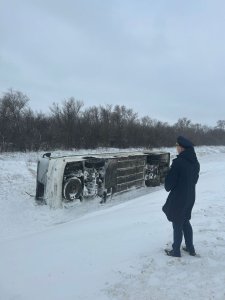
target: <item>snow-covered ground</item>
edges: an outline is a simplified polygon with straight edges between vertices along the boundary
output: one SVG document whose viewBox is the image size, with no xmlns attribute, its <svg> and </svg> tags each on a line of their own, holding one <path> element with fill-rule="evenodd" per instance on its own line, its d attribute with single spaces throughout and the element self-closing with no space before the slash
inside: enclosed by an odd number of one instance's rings
<svg viewBox="0 0 225 300">
<path fill-rule="evenodd" d="M 163 249 L 171 246 L 172 236 L 172 228 L 161 210 L 167 196 L 162 187 L 136 191 L 114 198 L 104 205 L 100 205 L 98 199 L 67 205 L 62 209 L 52 210 L 48 206 L 37 205 L 32 197 L 27 194 L 35 194 L 35 178 L 37 153 L 17 154 L 0 154 L 0 300 L 81 300 L 103 300 L 112 299 L 124 300 L 205 299 L 225 299 L 225 190 L 224 186 L 225 170 L 225 147 L 198 147 L 196 149 L 201 166 L 200 180 L 197 186 L 197 198 L 192 217 L 195 245 L 199 257 L 192 257 L 183 252 L 181 258 L 172 258 L 165 255 Z M 175 155 L 174 149 L 162 149 L 170 152 Z"/>
</svg>

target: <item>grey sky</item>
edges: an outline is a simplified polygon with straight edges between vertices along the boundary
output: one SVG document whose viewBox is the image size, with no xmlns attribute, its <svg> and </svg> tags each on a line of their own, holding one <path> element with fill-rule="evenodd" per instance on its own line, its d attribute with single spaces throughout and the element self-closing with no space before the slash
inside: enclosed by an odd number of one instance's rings
<svg viewBox="0 0 225 300">
<path fill-rule="evenodd" d="M 140 117 L 146 115 L 165 122 L 174 122 L 181 117 L 186 117 L 196 122 L 215 126 L 217 120 L 225 118 L 225 1 L 221 0 L 128 0 L 78 0 L 66 0 L 62 1 L 52 0 L 13 0 L 0 0 L 0 93 L 6 92 L 9 87 L 21 91 L 31 97 L 30 108 L 47 112 L 50 105 L 54 102 L 59 102 L 71 96 L 84 101 L 85 106 L 111 104 L 123 104 L 138 113 Z"/>
</svg>

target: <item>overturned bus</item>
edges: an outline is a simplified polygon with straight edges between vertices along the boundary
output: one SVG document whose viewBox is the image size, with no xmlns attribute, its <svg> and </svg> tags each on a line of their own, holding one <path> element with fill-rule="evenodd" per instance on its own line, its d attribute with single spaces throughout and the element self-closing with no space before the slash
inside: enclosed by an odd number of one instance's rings
<svg viewBox="0 0 225 300">
<path fill-rule="evenodd" d="M 133 188 L 148 187 L 158 186 L 163 183 L 169 168 L 170 158 L 170 154 L 165 152 L 138 151 L 138 152 L 105 153 L 90 155 L 77 155 L 57 157 L 51 156 L 51 153 L 46 153 L 39 159 L 37 167 L 36 196 L 36 200 L 45 203 L 54 208 L 62 207 L 63 202 L 70 202 L 76 200 L 82 201 L 85 198 L 100 197 L 103 204 L 109 196 L 127 191 Z"/>
</svg>

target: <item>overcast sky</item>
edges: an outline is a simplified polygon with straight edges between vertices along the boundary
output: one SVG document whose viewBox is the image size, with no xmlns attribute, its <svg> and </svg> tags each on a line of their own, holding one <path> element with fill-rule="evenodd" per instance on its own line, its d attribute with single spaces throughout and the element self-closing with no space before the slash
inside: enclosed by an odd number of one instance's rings
<svg viewBox="0 0 225 300">
<path fill-rule="evenodd" d="M 215 125 L 217 120 L 225 118 L 225 0 L 78 0 L 39 0 L 0 0 L 0 91 L 1 95 L 10 88 L 22 91 L 30 97 L 30 108 L 47 112 L 53 102 L 59 102 L 71 96 L 84 101 L 85 107 L 94 105 L 115 104 L 125 105 L 138 113 L 140 117 L 146 115 L 165 122 L 174 123 L 181 117 L 186 117 L 196 123 Z"/>
</svg>

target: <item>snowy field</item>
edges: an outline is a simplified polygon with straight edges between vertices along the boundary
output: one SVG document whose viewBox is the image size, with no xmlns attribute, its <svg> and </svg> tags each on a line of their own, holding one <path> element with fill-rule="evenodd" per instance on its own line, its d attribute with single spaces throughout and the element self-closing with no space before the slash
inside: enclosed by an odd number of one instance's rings
<svg viewBox="0 0 225 300">
<path fill-rule="evenodd" d="M 120 197 L 114 197 L 105 204 L 100 206 L 98 199 L 67 205 L 62 209 L 53 210 L 45 205 L 37 205 L 30 195 L 35 193 L 37 153 L 18 154 L 18 153 L 0 154 L 0 300 L 104 300 L 111 299 L 126 300 L 155 300 L 212 299 L 225 300 L 225 147 L 197 147 L 196 150 L 201 166 L 200 178 L 197 187 L 197 198 L 192 217 L 195 247 L 199 257 L 192 257 L 183 252 L 181 258 L 174 258 L 166 256 L 163 249 L 171 246 L 172 236 L 172 227 L 160 209 L 166 200 L 167 194 L 162 187 L 132 191 Z M 170 152 L 175 156 L 175 149 L 162 149 Z"/>
</svg>

